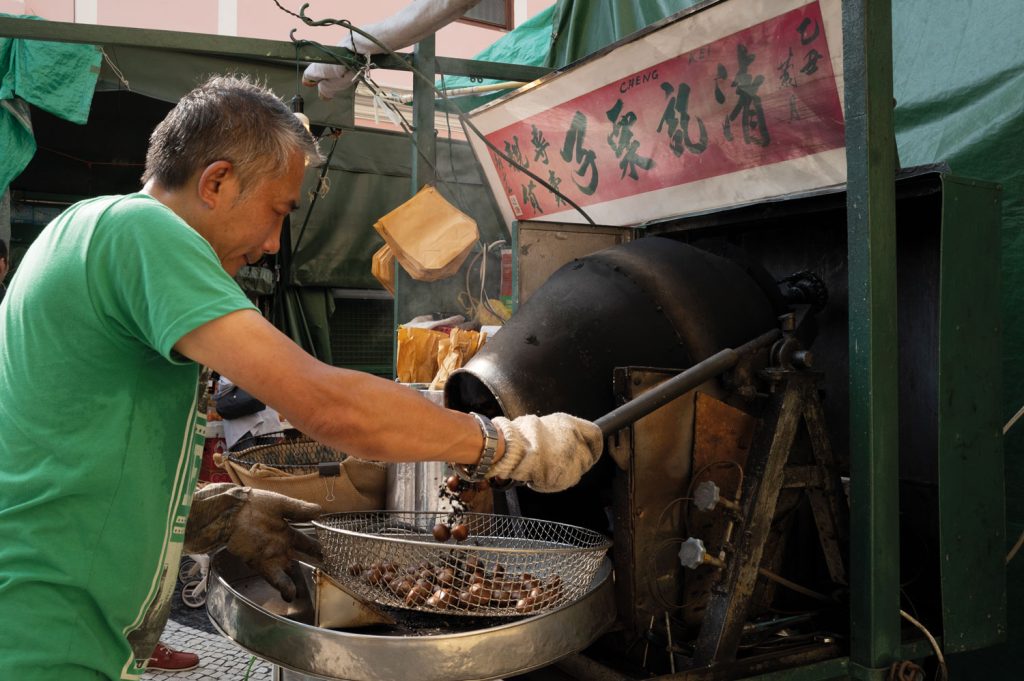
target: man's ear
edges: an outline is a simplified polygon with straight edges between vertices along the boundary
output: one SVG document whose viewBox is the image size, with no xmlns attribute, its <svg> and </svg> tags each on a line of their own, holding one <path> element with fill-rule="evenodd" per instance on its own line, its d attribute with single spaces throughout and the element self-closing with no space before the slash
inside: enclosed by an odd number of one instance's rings
<svg viewBox="0 0 1024 681">
<path fill-rule="evenodd" d="M 234 177 L 233 163 L 225 160 L 218 160 L 210 164 L 201 172 L 198 182 L 198 189 L 199 197 L 205 206 L 212 209 L 216 207 L 217 203 L 224 199 L 225 191 L 225 182 Z"/>
</svg>

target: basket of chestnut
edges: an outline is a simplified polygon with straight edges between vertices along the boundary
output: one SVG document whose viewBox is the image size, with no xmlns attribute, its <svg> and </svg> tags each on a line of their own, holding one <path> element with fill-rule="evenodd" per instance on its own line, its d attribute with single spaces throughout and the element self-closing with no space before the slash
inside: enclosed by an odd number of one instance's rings
<svg viewBox="0 0 1024 681">
<path fill-rule="evenodd" d="M 493 616 L 518 616 L 541 613 L 570 603 L 587 593 L 611 543 L 605 536 L 587 529 L 561 523 L 503 515 L 461 512 L 452 513 L 391 511 L 334 513 L 314 520 L 324 559 L 323 569 L 353 592 L 381 605 L 449 615 Z"/>
</svg>

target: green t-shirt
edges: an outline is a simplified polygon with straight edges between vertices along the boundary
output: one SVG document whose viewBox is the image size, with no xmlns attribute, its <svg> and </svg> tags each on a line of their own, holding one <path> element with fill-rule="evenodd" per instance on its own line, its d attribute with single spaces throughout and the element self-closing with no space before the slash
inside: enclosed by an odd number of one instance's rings
<svg viewBox="0 0 1024 681">
<path fill-rule="evenodd" d="M 171 350 L 181 337 L 205 323 L 237 310 L 253 307 L 221 265 L 210 244 L 161 203 L 143 193 L 85 201 L 72 206 L 47 227 L 25 255 L 0 308 L 0 679 L 137 679 L 166 622 L 180 558 L 185 524 L 201 461 L 205 418 L 197 410 L 198 366 Z"/>
</svg>

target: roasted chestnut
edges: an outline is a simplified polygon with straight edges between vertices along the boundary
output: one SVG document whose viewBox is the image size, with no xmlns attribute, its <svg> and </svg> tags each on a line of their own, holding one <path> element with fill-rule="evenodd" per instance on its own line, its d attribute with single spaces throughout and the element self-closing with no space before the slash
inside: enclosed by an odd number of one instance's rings
<svg viewBox="0 0 1024 681">
<path fill-rule="evenodd" d="M 450 534 L 452 538 L 459 542 L 464 541 L 469 537 L 469 529 L 467 525 L 463 523 L 458 523 L 451 528 Z"/>
<path fill-rule="evenodd" d="M 521 587 L 523 591 L 530 591 L 541 586 L 541 580 L 534 578 L 529 578 L 528 580 L 524 574 L 524 578 L 522 582 L 522 587 Z"/>
<path fill-rule="evenodd" d="M 388 583 L 388 587 L 394 594 L 400 598 L 404 598 L 415 586 L 414 582 L 406 578 L 396 578 Z"/>
<path fill-rule="evenodd" d="M 442 586 L 450 586 L 454 584 L 455 580 L 455 574 L 453 570 L 449 568 L 443 568 L 436 576 L 436 583 Z"/>
<path fill-rule="evenodd" d="M 492 591 L 482 584 L 472 584 L 467 591 L 471 598 L 467 599 L 463 599 L 467 602 L 474 605 L 486 605 L 492 598 Z"/>
<path fill-rule="evenodd" d="M 404 601 L 407 606 L 416 606 L 421 605 L 429 599 L 430 595 L 430 590 L 418 584 L 417 584 L 406 594 Z"/>
<path fill-rule="evenodd" d="M 492 604 L 498 607 L 507 607 L 514 602 L 511 597 L 511 592 L 507 590 L 501 590 L 499 591 L 492 591 L 492 598 L 491 600 Z"/>
<path fill-rule="evenodd" d="M 524 613 L 531 612 L 537 607 L 536 601 L 537 600 L 527 595 L 526 597 L 519 599 L 516 603 L 515 607 L 516 611 Z"/>
<path fill-rule="evenodd" d="M 457 606 L 458 602 L 457 596 L 450 590 L 446 589 L 439 589 L 432 594 L 426 601 L 427 605 L 440 609 L 446 609 Z"/>
<path fill-rule="evenodd" d="M 480 605 L 482 604 L 476 599 L 473 596 L 469 591 L 465 590 L 459 592 L 458 597 L 459 603 L 463 605 L 468 610 Z"/>
<path fill-rule="evenodd" d="M 443 523 L 439 523 L 434 526 L 432 533 L 435 540 L 439 542 L 447 542 L 451 535 L 451 531 L 449 527 Z"/>
<path fill-rule="evenodd" d="M 367 572 L 366 575 L 367 582 L 372 586 L 380 584 L 383 579 L 384 572 L 378 563 L 374 563 Z"/>
</svg>

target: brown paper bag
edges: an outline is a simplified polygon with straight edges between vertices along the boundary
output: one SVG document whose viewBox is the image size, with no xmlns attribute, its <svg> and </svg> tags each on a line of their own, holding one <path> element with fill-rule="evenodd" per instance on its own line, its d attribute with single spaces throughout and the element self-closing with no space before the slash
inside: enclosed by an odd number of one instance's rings
<svg viewBox="0 0 1024 681">
<path fill-rule="evenodd" d="M 394 256 L 389 246 L 386 244 L 372 255 L 371 270 L 373 275 L 393 297 L 394 293 L 395 270 L 394 272 Z"/>
<path fill-rule="evenodd" d="M 438 347 L 440 342 L 449 338 L 446 334 L 436 331 L 425 329 L 400 326 L 397 333 L 397 340 L 396 377 L 399 382 L 406 383 L 426 383 L 432 380 L 437 372 Z"/>
<path fill-rule="evenodd" d="M 474 356 L 486 340 L 485 334 L 475 331 L 455 328 L 450 333 L 448 339 L 439 343 L 438 348 L 437 363 L 438 369 L 431 382 L 430 389 L 435 390 L 442 389 L 451 373 L 460 368 Z"/>
</svg>

